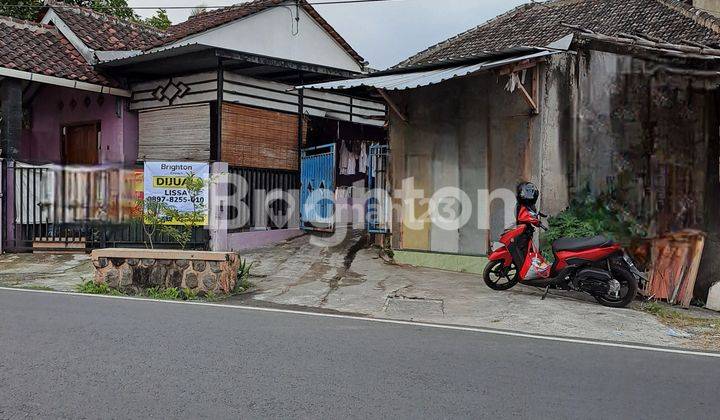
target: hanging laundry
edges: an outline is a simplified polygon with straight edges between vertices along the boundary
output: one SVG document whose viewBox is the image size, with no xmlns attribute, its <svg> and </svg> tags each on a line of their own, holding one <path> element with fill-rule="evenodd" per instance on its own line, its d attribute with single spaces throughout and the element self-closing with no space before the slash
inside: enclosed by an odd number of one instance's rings
<svg viewBox="0 0 720 420">
<path fill-rule="evenodd" d="M 357 171 L 356 172 L 356 167 L 358 155 L 353 152 L 349 152 L 347 158 L 347 163 L 346 174 L 349 175 L 355 175 Z"/>
<path fill-rule="evenodd" d="M 340 140 L 339 168 L 339 173 L 342 175 L 348 175 L 348 165 L 349 157 L 350 153 L 347 148 L 344 141 Z"/>
<path fill-rule="evenodd" d="M 368 158 L 367 153 L 367 144 L 364 140 L 361 144 L 361 147 L 359 159 L 359 166 L 358 171 L 361 173 L 367 173 Z"/>
</svg>

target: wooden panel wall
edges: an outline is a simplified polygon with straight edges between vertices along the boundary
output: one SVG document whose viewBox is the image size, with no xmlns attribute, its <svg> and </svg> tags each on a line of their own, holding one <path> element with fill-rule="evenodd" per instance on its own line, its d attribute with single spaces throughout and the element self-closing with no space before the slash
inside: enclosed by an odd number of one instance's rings
<svg viewBox="0 0 720 420">
<path fill-rule="evenodd" d="M 139 115 L 139 145 L 138 160 L 175 160 L 206 161 L 210 160 L 211 131 L 210 108 L 209 104 L 188 106 L 177 106 L 142 112 Z"/>
<path fill-rule="evenodd" d="M 293 170 L 298 170 L 298 119 L 296 115 L 226 103 L 223 106 L 222 139 L 221 160 L 232 166 Z"/>
</svg>

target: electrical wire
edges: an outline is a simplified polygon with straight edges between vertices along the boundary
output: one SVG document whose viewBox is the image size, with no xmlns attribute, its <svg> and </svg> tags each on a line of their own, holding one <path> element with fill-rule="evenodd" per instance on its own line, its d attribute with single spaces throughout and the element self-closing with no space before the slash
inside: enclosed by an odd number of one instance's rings
<svg viewBox="0 0 720 420">
<path fill-rule="evenodd" d="M 375 3 L 405 1 L 411 0 L 329 0 L 327 1 L 309 1 L 305 3 L 312 6 L 335 5 L 347 5 L 354 4 Z M 22 9 L 41 9 L 46 7 L 59 8 L 65 8 L 74 9 L 78 7 L 77 5 L 70 5 L 52 4 L 51 6 L 45 5 L 19 5 L 5 4 L 1 7 L 5 9 L 11 8 Z M 128 6 L 127 9 L 136 10 L 156 10 L 160 9 L 167 10 L 178 10 L 197 9 L 198 6 Z M 242 3 L 237 3 L 239 4 L 225 5 L 201 6 L 205 9 L 219 9 L 237 7 L 243 7 L 248 4 Z M 288 7 L 284 4 L 267 5 L 267 8 L 276 7 Z M 105 7 L 101 6 L 96 9 L 111 9 L 111 6 Z"/>
</svg>

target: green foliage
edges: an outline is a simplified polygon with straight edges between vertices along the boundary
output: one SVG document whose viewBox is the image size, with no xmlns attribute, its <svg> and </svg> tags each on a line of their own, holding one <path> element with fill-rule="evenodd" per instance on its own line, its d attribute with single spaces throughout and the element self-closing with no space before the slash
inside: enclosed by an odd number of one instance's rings
<svg viewBox="0 0 720 420">
<path fill-rule="evenodd" d="M 174 287 L 170 288 L 152 287 L 145 290 L 146 295 L 152 299 L 167 300 L 178 300 L 182 299 L 182 293 L 180 289 Z"/>
<path fill-rule="evenodd" d="M 245 259 L 241 259 L 239 268 L 238 270 L 236 283 L 233 292 L 234 294 L 238 294 L 243 293 L 255 285 L 249 281 L 250 271 L 255 262 L 249 262 Z"/>
<path fill-rule="evenodd" d="M 192 301 L 200 299 L 198 293 L 188 288 L 174 288 L 153 287 L 145 290 L 144 295 L 152 299 L 165 300 L 181 300 Z M 81 293 L 103 295 L 122 296 L 124 294 L 117 290 L 110 288 L 106 283 L 96 284 L 91 280 L 77 285 L 76 290 Z M 209 301 L 213 301 L 218 299 L 214 292 L 210 291 L 204 295 L 205 300 Z"/>
<path fill-rule="evenodd" d="M 187 173 L 184 183 L 193 210 L 186 212 L 182 212 L 173 207 L 151 197 L 147 197 L 143 200 L 138 200 L 136 204 L 138 211 L 134 212 L 143 224 L 144 233 L 150 248 L 154 248 L 153 239 L 157 233 L 163 233 L 179 244 L 182 249 L 186 249 L 187 245 L 191 240 L 194 229 L 205 221 L 206 205 L 202 196 L 205 186 L 205 181 L 191 173 Z M 172 220 L 176 224 L 167 224 Z"/>
<path fill-rule="evenodd" d="M 49 291 L 54 291 L 54 289 L 50 287 L 46 286 L 36 285 L 26 285 L 22 286 L 18 286 L 19 288 L 32 290 Z"/>
<path fill-rule="evenodd" d="M 136 204 L 138 211 L 134 212 L 138 218 L 138 222 L 142 225 L 144 234 L 147 239 L 146 245 L 151 249 L 154 249 L 153 237 L 160 231 L 166 221 L 170 220 L 167 214 L 169 208 L 166 204 L 149 197 L 142 200 L 137 200 Z"/>
<path fill-rule="evenodd" d="M 549 230 L 542 235 L 541 250 L 544 256 L 549 259 L 552 255 L 551 246 L 554 241 L 561 238 L 575 238 L 590 237 L 598 235 L 605 235 L 621 243 L 629 243 L 633 238 L 645 236 L 645 232 L 640 224 L 613 202 L 604 198 L 593 198 L 588 195 L 582 199 L 574 200 L 568 209 L 549 219 Z"/>
<path fill-rule="evenodd" d="M 171 225 L 161 225 L 161 230 L 179 244 L 184 250 L 192 237 L 192 233 L 195 227 L 200 225 L 205 221 L 206 205 L 202 198 L 203 191 L 205 187 L 205 181 L 192 173 L 188 173 L 184 180 L 184 185 L 192 205 L 192 210 L 188 212 L 181 212 L 170 206 L 165 206 L 164 213 L 168 220 L 173 220 L 179 223 Z"/>
<path fill-rule="evenodd" d="M 96 284 L 94 281 L 90 280 L 82 283 L 76 286 L 76 290 L 80 293 L 102 295 L 109 295 L 118 296 L 123 294 L 117 290 L 111 288 L 105 283 Z"/>
<path fill-rule="evenodd" d="M 92 9 L 99 12 L 115 16 L 127 20 L 138 21 L 139 18 L 128 5 L 126 0 L 60 0 L 65 3 Z M 34 20 L 38 17 L 45 0 L 0 0 L 0 15 L 14 17 L 19 19 Z"/>
<path fill-rule="evenodd" d="M 18 19 L 29 20 L 35 20 L 40 12 L 40 8 L 43 4 L 43 0 L 0 0 L 0 15 L 13 17 Z"/>
<path fill-rule="evenodd" d="M 182 288 L 181 291 L 180 297 L 184 300 L 195 300 L 198 298 L 198 294 L 191 289 L 187 288 Z"/>
<path fill-rule="evenodd" d="M 172 23 L 169 18 L 165 9 L 158 9 L 156 14 L 144 20 L 144 23 L 148 25 L 162 30 L 166 30 Z"/>
<path fill-rule="evenodd" d="M 211 302 L 215 301 L 219 299 L 213 291 L 207 291 L 205 294 L 204 299 L 209 302 Z"/>
</svg>

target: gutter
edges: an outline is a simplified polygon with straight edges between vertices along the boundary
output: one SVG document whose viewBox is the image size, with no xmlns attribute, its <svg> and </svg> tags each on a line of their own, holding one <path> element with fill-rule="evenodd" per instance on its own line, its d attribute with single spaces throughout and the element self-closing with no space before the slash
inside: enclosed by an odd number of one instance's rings
<svg viewBox="0 0 720 420">
<path fill-rule="evenodd" d="M 49 76 L 23 71 L 0 67 L 0 76 L 8 77 L 18 79 L 58 86 L 99 93 L 106 93 L 111 95 L 129 98 L 132 93 L 128 90 L 104 86 L 96 84 L 62 78 L 53 76 Z"/>
</svg>

